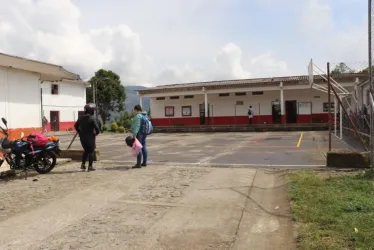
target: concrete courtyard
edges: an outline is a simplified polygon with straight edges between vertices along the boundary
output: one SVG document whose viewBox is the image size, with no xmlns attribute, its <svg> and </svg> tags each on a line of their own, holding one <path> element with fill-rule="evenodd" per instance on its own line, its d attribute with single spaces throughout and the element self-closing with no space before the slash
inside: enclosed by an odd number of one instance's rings
<svg viewBox="0 0 374 250">
<path fill-rule="evenodd" d="M 328 150 L 328 132 L 265 132 L 263 133 L 197 133 L 175 134 L 154 134 L 149 136 L 147 140 L 147 145 L 149 153 L 149 164 L 177 165 L 181 165 L 240 166 L 295 168 L 313 167 L 325 165 L 325 158 L 323 154 Z M 97 147 L 100 152 L 100 160 L 122 163 L 133 163 L 134 159 L 130 154 L 130 148 L 127 147 L 124 141 L 127 134 L 111 134 L 110 133 L 100 135 L 97 140 Z M 333 149 L 343 149 L 349 147 L 344 143 L 332 135 L 333 140 L 332 145 Z M 68 146 L 73 136 L 71 135 L 59 136 L 63 142 L 61 147 L 64 149 Z M 77 138 L 71 148 L 76 150 L 81 148 L 79 138 Z"/>
</svg>

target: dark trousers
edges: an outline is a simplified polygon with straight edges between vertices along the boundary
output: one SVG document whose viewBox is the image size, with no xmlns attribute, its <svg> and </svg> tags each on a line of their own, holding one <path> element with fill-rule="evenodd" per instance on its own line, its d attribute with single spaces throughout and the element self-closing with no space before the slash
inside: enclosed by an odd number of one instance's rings
<svg viewBox="0 0 374 250">
<path fill-rule="evenodd" d="M 146 145 L 146 139 L 147 135 L 144 135 L 138 134 L 137 137 L 136 137 L 142 146 L 142 148 L 138 155 L 137 156 L 137 166 L 139 166 L 141 165 L 142 157 L 143 159 L 143 163 L 144 165 L 147 164 L 148 153 Z"/>
<path fill-rule="evenodd" d="M 85 165 L 88 157 L 89 165 L 89 166 L 93 166 L 94 155 L 95 147 L 95 136 L 93 135 L 91 136 L 81 136 L 80 138 L 81 144 L 84 150 L 82 157 L 82 165 Z"/>
</svg>

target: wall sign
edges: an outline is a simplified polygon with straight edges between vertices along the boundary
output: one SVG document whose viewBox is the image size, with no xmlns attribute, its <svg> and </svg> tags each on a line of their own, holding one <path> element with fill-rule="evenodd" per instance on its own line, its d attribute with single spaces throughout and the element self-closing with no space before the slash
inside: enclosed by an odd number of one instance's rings
<svg viewBox="0 0 374 250">
<path fill-rule="evenodd" d="M 326 103 L 323 103 L 323 110 L 324 112 L 328 112 L 329 111 L 329 107 L 328 102 L 324 102 Z M 334 104 L 333 102 L 329 104 L 331 104 L 331 112 L 334 112 L 334 107 L 335 109 Z"/>
<path fill-rule="evenodd" d="M 305 115 L 311 115 L 312 111 L 311 110 L 311 102 L 298 102 L 298 114 Z"/>
<path fill-rule="evenodd" d="M 166 106 L 165 109 L 165 117 L 174 117 L 174 106 Z"/>
<path fill-rule="evenodd" d="M 191 106 L 182 106 L 182 116 L 192 116 L 192 110 Z"/>
</svg>

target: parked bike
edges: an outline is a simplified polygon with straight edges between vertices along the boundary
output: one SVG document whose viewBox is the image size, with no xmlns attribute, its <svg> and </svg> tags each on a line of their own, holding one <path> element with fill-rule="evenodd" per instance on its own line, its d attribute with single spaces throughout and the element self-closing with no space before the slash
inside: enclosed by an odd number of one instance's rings
<svg viewBox="0 0 374 250">
<path fill-rule="evenodd" d="M 9 165 L 10 169 L 21 170 L 26 172 L 33 169 L 40 174 L 44 174 L 48 173 L 55 167 L 56 163 L 56 155 L 60 155 L 61 151 L 59 147 L 59 141 L 56 137 L 53 141 L 49 141 L 42 146 L 37 146 L 31 141 L 23 139 L 25 138 L 18 139 L 13 141 L 8 139 L 9 134 L 8 133 L 7 120 L 4 118 L 1 119 L 4 124 L 6 128 L 0 126 L 0 130 L 5 137 L 0 139 L 0 151 L 3 155 L 3 159 L 0 160 L 0 167 L 4 163 L 4 159 Z"/>
</svg>

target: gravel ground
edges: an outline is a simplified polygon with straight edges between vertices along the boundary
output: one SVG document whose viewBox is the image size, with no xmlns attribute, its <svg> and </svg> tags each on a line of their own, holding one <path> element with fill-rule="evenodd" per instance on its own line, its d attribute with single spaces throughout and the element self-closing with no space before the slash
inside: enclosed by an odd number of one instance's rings
<svg viewBox="0 0 374 250">
<path fill-rule="evenodd" d="M 190 249 L 294 249 L 294 231 L 289 215 L 289 209 L 286 189 L 280 188 L 285 181 L 280 172 L 267 172 L 263 170 L 236 168 L 215 168 L 150 166 L 146 168 L 132 170 L 125 167 L 106 164 L 98 164 L 96 172 L 80 172 L 77 162 L 57 167 L 52 173 L 31 178 L 0 183 L 0 249 L 22 250 L 27 249 Z"/>
</svg>

